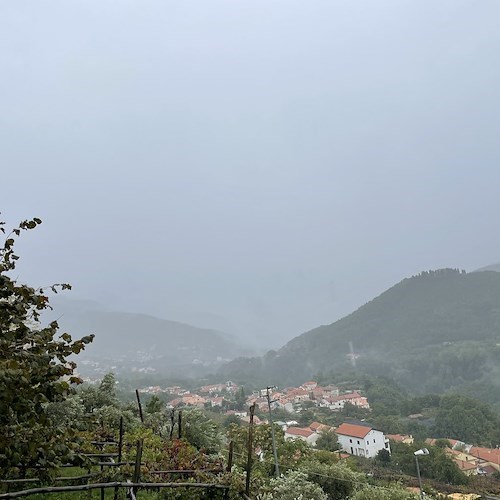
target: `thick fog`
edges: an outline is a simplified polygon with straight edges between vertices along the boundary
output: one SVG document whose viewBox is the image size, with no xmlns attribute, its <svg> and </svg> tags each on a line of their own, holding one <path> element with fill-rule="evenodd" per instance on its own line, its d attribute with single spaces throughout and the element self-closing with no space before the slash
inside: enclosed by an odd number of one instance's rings
<svg viewBox="0 0 500 500">
<path fill-rule="evenodd" d="M 275 347 L 307 329 L 337 320 L 403 278 L 427 269 L 457 267 L 471 270 L 500 260 L 500 64 L 499 1 L 447 0 L 381 1 L 311 0 L 119 0 L 17 1 L 0 3 L 0 118 L 1 218 L 11 225 L 36 215 L 44 224 L 20 240 L 18 278 L 35 286 L 64 281 L 74 285 L 70 298 L 96 301 L 110 309 L 142 312 L 206 327 L 213 327 Z"/>
</svg>

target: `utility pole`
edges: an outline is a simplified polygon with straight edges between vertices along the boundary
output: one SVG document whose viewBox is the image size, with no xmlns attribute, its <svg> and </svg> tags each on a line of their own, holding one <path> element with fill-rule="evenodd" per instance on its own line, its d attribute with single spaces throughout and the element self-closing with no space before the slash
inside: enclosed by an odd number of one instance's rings
<svg viewBox="0 0 500 500">
<path fill-rule="evenodd" d="M 270 390 L 275 388 L 269 385 L 266 390 L 266 395 L 268 404 L 269 418 L 270 428 L 271 426 L 272 443 L 274 459 L 275 467 L 275 474 L 277 478 L 280 476 L 278 459 L 276 445 L 275 435 L 273 422 L 272 418 L 271 403 L 275 401 L 271 401 L 271 395 Z"/>
<path fill-rule="evenodd" d="M 248 435 L 247 448 L 247 457 L 246 480 L 245 493 L 248 498 L 250 494 L 250 482 L 252 465 L 253 445 L 254 416 L 255 408 L 255 402 L 249 407 L 250 414 L 249 431 Z"/>
</svg>

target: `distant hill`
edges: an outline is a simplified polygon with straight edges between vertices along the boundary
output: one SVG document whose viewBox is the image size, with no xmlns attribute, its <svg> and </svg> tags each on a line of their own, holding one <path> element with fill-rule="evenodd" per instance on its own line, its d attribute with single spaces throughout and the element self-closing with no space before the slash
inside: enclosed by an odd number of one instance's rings
<svg viewBox="0 0 500 500">
<path fill-rule="evenodd" d="M 118 372 L 156 373 L 186 377 L 203 375 L 215 369 L 220 365 L 237 356 L 250 353 L 229 335 L 213 330 L 200 328 L 185 324 L 141 314 L 100 310 L 96 303 L 75 301 L 56 302 L 56 312 L 62 315 L 59 321 L 61 328 L 71 333 L 75 337 L 95 333 L 94 342 L 82 353 L 78 357 L 78 370 L 84 374 L 92 374 L 111 370 Z"/>
<path fill-rule="evenodd" d="M 491 271 L 500 272 L 500 263 L 496 263 L 480 268 L 473 272 Z"/>
<path fill-rule="evenodd" d="M 444 269 L 436 271 L 425 272 L 402 281 L 346 317 L 330 325 L 320 327 L 294 338 L 278 351 L 271 351 L 261 358 L 238 359 L 221 368 L 221 374 L 230 375 L 234 379 L 243 378 L 257 380 L 261 383 L 286 385 L 300 383 L 318 374 L 339 373 L 355 370 L 362 373 L 389 376 L 408 388 L 422 392 L 439 392 L 455 388 L 465 391 L 499 391 L 495 398 L 500 398 L 500 273 L 489 271 L 466 274 L 463 270 Z"/>
</svg>

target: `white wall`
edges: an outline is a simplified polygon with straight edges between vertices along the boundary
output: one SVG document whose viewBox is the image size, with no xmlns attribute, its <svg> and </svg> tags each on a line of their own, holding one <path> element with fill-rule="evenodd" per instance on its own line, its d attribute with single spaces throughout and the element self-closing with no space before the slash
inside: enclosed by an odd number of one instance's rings
<svg viewBox="0 0 500 500">
<path fill-rule="evenodd" d="M 388 442 L 386 448 L 386 440 L 383 432 L 372 430 L 363 438 L 359 438 L 350 436 L 338 435 L 338 439 L 341 449 L 347 453 L 359 456 L 364 456 L 368 458 L 374 458 L 380 450 L 385 449 L 390 452 L 390 448 Z"/>
</svg>

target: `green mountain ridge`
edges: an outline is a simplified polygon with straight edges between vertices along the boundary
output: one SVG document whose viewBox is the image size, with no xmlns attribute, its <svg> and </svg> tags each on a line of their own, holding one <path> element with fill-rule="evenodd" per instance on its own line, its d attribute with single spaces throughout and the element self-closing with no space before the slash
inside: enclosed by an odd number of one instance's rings
<svg viewBox="0 0 500 500">
<path fill-rule="evenodd" d="M 240 377 L 261 381 L 266 384 L 296 384 L 317 375 L 355 371 L 369 375 L 381 375 L 391 377 L 407 388 L 419 392 L 443 392 L 447 390 L 499 392 L 495 397 L 500 401 L 500 321 L 500 273 L 490 271 L 467 273 L 454 269 L 444 269 L 422 273 L 403 280 L 352 313 L 330 325 L 320 326 L 293 339 L 277 351 L 271 351 L 261 358 L 238 359 L 221 368 L 221 373 L 236 380 Z"/>
</svg>

